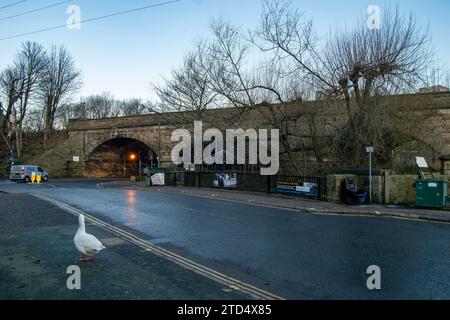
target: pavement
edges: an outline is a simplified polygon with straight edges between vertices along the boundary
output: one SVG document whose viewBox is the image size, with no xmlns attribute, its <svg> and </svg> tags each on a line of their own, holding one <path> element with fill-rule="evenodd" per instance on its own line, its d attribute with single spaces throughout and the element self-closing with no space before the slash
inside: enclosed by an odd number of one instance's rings
<svg viewBox="0 0 450 320">
<path fill-rule="evenodd" d="M 0 181 L 0 190 L 9 193 L 1 197 L 0 217 L 7 215 L 9 219 L 0 221 L 0 250 L 1 272 L 0 297 L 14 298 L 113 299 L 123 298 L 142 299 L 186 298 L 191 299 L 255 299 L 247 290 L 251 285 L 258 292 L 287 299 L 366 299 L 373 300 L 396 299 L 450 299 L 450 224 L 410 219 L 395 219 L 377 216 L 319 214 L 308 209 L 318 208 L 319 202 L 259 194 L 197 189 L 148 188 L 123 182 L 77 180 L 79 181 L 55 181 L 42 185 L 18 184 Z M 78 255 L 72 241 L 76 228 L 76 214 L 81 211 L 100 222 L 89 226 L 87 230 L 106 242 L 108 249 L 100 254 L 93 264 L 80 266 L 88 281 L 79 293 L 66 292 L 66 266 L 77 263 Z M 370 291 L 367 287 L 367 267 L 378 265 L 382 272 L 382 290 Z M 11 265 L 10 258 L 17 262 Z M 13 201 L 15 196 L 23 198 Z"/>
<path fill-rule="evenodd" d="M 430 221 L 450 223 L 450 211 L 446 210 L 437 210 L 396 205 L 366 205 L 354 206 L 343 204 L 320 201 L 289 196 L 241 191 L 199 188 L 175 187 L 159 187 L 145 188 L 142 184 L 123 181 L 106 181 L 102 186 L 111 187 L 134 188 L 151 192 L 159 192 L 193 196 L 242 203 L 271 207 L 287 209 L 297 211 L 314 213 L 319 214 L 346 215 L 351 215 L 399 218 Z"/>
</svg>

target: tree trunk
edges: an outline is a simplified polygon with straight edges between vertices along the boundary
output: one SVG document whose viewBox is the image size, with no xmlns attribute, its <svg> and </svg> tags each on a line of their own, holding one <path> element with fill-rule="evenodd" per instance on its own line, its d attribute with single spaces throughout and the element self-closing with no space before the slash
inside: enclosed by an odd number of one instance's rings
<svg viewBox="0 0 450 320">
<path fill-rule="evenodd" d="M 297 162 L 292 150 L 291 146 L 288 141 L 286 136 L 284 135 L 282 135 L 280 140 L 283 146 L 284 150 L 288 155 L 290 161 L 297 175 L 301 176 L 301 172 L 297 165 Z"/>
<path fill-rule="evenodd" d="M 49 138 L 50 140 L 50 134 L 49 129 L 50 128 L 46 127 L 44 129 L 44 149 L 47 150 L 48 146 Z"/>
<path fill-rule="evenodd" d="M 44 148 L 46 151 L 48 147 L 48 143 L 51 135 L 51 110 L 48 109 L 51 107 L 47 106 L 47 111 L 46 109 L 45 117 L 44 122 L 45 120 L 44 127 Z"/>
<path fill-rule="evenodd" d="M 319 135 L 317 131 L 316 123 L 315 122 L 316 120 L 313 114 L 308 117 L 309 119 L 309 125 L 310 133 L 312 141 L 312 145 L 314 154 L 318 163 L 322 163 L 323 162 L 323 158 L 320 141 Z"/>
<path fill-rule="evenodd" d="M 19 159 L 21 158 L 22 144 L 22 130 L 21 126 L 17 126 L 15 131 L 16 143 L 16 149 L 17 159 Z"/>
</svg>

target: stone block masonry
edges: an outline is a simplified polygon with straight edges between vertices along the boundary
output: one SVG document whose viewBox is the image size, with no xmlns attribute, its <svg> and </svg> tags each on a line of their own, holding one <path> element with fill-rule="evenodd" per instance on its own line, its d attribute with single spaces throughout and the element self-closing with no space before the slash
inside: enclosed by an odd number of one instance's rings
<svg viewBox="0 0 450 320">
<path fill-rule="evenodd" d="M 171 134 L 175 129 L 188 128 L 193 125 L 194 120 L 202 120 L 212 128 L 227 129 L 270 128 L 271 124 L 267 106 L 255 106 L 243 114 L 241 109 L 232 108 L 209 110 L 199 119 L 197 115 L 189 113 L 152 114 L 148 115 L 94 120 L 71 120 L 68 125 L 69 139 L 65 142 L 49 150 L 36 159 L 35 163 L 41 165 L 54 176 L 66 176 L 66 162 L 75 155 L 80 157 L 80 163 L 71 164 L 72 176 L 87 176 L 86 165 L 97 148 L 117 137 L 124 137 L 141 142 L 156 153 L 160 167 L 174 167 L 171 158 L 171 152 L 174 145 L 171 141 Z M 436 151 L 435 158 L 450 156 L 450 127 L 449 123 L 450 93 L 434 93 L 385 97 L 388 106 L 394 108 L 400 105 L 401 112 L 409 112 L 422 121 L 425 133 L 413 139 L 421 140 Z M 271 106 L 280 109 L 280 114 L 287 115 L 289 130 L 298 133 L 300 141 L 294 144 L 302 145 L 305 151 L 296 152 L 294 156 L 298 161 L 298 165 L 301 169 L 305 159 L 314 158 L 308 150 L 312 150 L 306 115 L 310 112 L 316 112 L 321 105 L 322 101 L 312 101 L 300 102 L 296 101 L 282 106 Z M 337 101 L 334 106 L 330 106 L 316 115 L 318 123 L 334 123 L 320 130 L 321 134 L 328 137 L 334 135 L 333 129 L 336 125 L 336 121 L 344 117 L 344 110 Z M 282 171 L 291 174 L 292 163 L 287 162 L 282 158 Z M 382 181 L 375 180 L 375 198 L 382 187 Z M 383 201 L 384 197 L 380 196 L 379 201 Z M 408 192 L 408 198 L 412 197 Z"/>
</svg>

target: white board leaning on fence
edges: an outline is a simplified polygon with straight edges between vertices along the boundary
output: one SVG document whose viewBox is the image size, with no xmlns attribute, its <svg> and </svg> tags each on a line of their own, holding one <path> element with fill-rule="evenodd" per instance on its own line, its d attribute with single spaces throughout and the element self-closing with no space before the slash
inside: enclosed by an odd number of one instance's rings
<svg viewBox="0 0 450 320">
<path fill-rule="evenodd" d="M 158 174 L 153 174 L 151 177 L 151 181 L 153 186 L 165 186 L 165 174 L 163 173 L 156 173 Z"/>
<path fill-rule="evenodd" d="M 416 157 L 416 163 L 419 168 L 428 169 L 429 167 L 427 163 L 425 158 L 423 157 Z"/>
</svg>

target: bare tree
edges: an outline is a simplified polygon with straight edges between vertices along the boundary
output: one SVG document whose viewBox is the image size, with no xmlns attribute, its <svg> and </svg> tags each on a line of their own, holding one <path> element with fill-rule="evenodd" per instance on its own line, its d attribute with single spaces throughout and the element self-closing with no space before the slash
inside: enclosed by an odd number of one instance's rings
<svg viewBox="0 0 450 320">
<path fill-rule="evenodd" d="M 27 113 L 27 115 L 24 120 L 23 123 L 23 131 L 26 133 L 32 132 L 37 133 L 42 133 L 44 129 L 44 118 L 43 111 L 45 111 L 41 108 L 31 108 Z"/>
<path fill-rule="evenodd" d="M 214 20 L 211 25 L 212 32 L 214 36 L 206 51 L 206 58 L 201 61 L 206 61 L 211 79 L 211 89 L 219 94 L 225 102 L 237 108 L 240 112 L 230 113 L 236 118 L 245 117 L 247 112 L 258 112 L 263 120 L 258 123 L 253 121 L 255 126 L 267 126 L 280 131 L 281 155 L 286 155 L 289 166 L 295 174 L 301 174 L 302 170 L 298 165 L 295 153 L 301 149 L 304 135 L 295 128 L 299 120 L 288 111 L 293 102 L 300 103 L 308 96 L 307 87 L 302 79 L 294 77 L 294 73 L 286 74 L 276 67 L 269 61 L 255 61 L 250 66 L 248 62 L 248 56 L 252 51 L 252 39 L 246 39 L 240 30 L 221 20 Z M 251 121 L 252 115 L 247 115 L 247 121 Z M 296 116 L 304 117 L 304 114 Z"/>
<path fill-rule="evenodd" d="M 181 67 L 172 71 L 171 77 L 162 84 L 154 87 L 157 94 L 161 100 L 163 111 L 180 112 L 189 112 L 195 117 L 202 119 L 206 110 L 216 108 L 235 107 L 244 109 L 257 104 L 253 97 L 252 68 L 248 66 L 246 58 L 249 53 L 251 43 L 246 40 L 240 29 L 235 27 L 221 19 L 211 21 L 210 27 L 213 38 L 207 41 L 201 41 L 196 45 L 196 49 L 185 57 Z"/>
<path fill-rule="evenodd" d="M 333 87 L 333 84 L 326 79 L 320 72 L 320 56 L 316 49 L 318 40 L 314 33 L 312 20 L 306 18 L 304 13 L 299 10 L 294 8 L 291 1 L 281 0 L 263 0 L 263 10 L 259 28 L 251 34 L 251 41 L 264 53 L 271 57 L 270 63 L 277 68 L 279 73 L 286 76 L 290 75 L 294 75 L 312 83 L 320 82 L 320 87 L 326 86 Z"/>
<path fill-rule="evenodd" d="M 66 106 L 66 124 L 69 120 L 74 119 L 89 119 L 90 117 L 90 113 L 84 100 L 85 99 L 80 99 L 80 101 L 78 102 L 73 103 Z"/>
<path fill-rule="evenodd" d="M 202 59 L 204 59 L 205 51 L 204 43 L 200 43 L 197 47 L 197 50 L 186 55 L 181 66 L 177 69 L 172 70 L 171 79 L 164 79 L 163 85 L 155 85 L 154 89 L 161 102 L 157 111 L 161 113 L 170 112 L 178 112 L 181 118 L 180 121 L 184 123 L 196 120 L 202 120 L 206 110 L 217 107 L 217 96 L 219 95 L 210 88 L 210 84 L 211 80 L 208 66 L 202 63 Z"/>
<path fill-rule="evenodd" d="M 375 107 L 380 96 L 397 92 L 414 90 L 421 79 L 431 56 L 429 31 L 421 27 L 413 15 L 402 17 L 397 10 L 386 10 L 383 14 L 381 29 L 370 30 L 362 19 L 353 30 L 332 35 L 321 47 L 314 35 L 311 21 L 304 18 L 303 13 L 293 9 L 291 2 L 280 0 L 267 0 L 265 3 L 260 27 L 253 37 L 253 41 L 264 52 L 273 54 L 272 62 L 285 74 L 298 74 L 311 84 L 317 90 L 328 92 L 330 96 L 343 100 L 347 113 L 347 122 L 343 124 L 336 137 L 335 150 L 341 159 L 350 159 L 355 163 L 360 163 L 364 156 L 364 145 L 374 144 L 379 151 L 389 149 L 392 145 L 395 132 L 386 133 L 392 129 L 385 126 L 385 121 L 380 116 L 380 109 Z"/>
<path fill-rule="evenodd" d="M 142 115 L 150 112 L 150 110 L 146 104 L 139 98 L 131 98 L 131 99 L 119 101 L 116 102 L 117 108 L 122 116 L 133 116 Z"/>
<path fill-rule="evenodd" d="M 304 172 L 298 165 L 298 152 L 311 152 L 319 163 L 324 161 L 328 155 L 357 164 L 362 162 L 365 144 L 374 144 L 380 156 L 386 158 L 389 150 L 408 138 L 408 128 L 401 123 L 406 111 L 387 107 L 382 96 L 402 92 L 412 92 L 417 89 L 417 82 L 422 80 L 430 55 L 430 42 L 428 31 L 420 26 L 414 16 L 401 16 L 397 10 L 388 10 L 383 14 L 382 29 L 370 30 L 362 19 L 352 30 L 335 34 L 326 39 L 320 39 L 315 35 L 312 22 L 300 11 L 294 8 L 291 1 L 279 0 L 265 0 L 260 27 L 247 39 L 241 30 L 220 19 L 211 21 L 212 38 L 198 45 L 194 55 L 189 55 L 182 67 L 174 72 L 171 79 L 156 89 L 166 111 L 191 111 L 196 118 L 204 118 L 208 113 L 204 101 L 210 101 L 213 106 L 219 108 L 236 107 L 227 114 L 226 124 L 233 123 L 257 111 L 262 114 L 266 122 L 257 124 L 279 129 L 283 151 L 297 173 Z M 264 61 L 250 64 L 249 56 L 256 47 Z M 319 99 L 311 108 L 301 108 L 302 101 L 312 99 L 316 92 Z M 199 99 L 205 91 L 212 100 Z M 296 104 L 302 112 L 291 112 Z M 326 119 L 328 109 L 333 119 Z"/>
<path fill-rule="evenodd" d="M 134 98 L 126 100 L 116 100 L 110 92 L 105 92 L 99 95 L 93 95 L 83 98 L 78 102 L 67 105 L 62 112 L 65 112 L 64 122 L 65 120 L 64 127 L 67 127 L 68 121 L 71 119 L 98 119 L 125 116 L 143 115 L 150 112 L 151 109 L 139 98 Z"/>
<path fill-rule="evenodd" d="M 222 97 L 221 102 L 221 106 L 233 106 L 239 108 L 245 108 L 256 104 L 251 91 L 251 77 L 252 69 L 247 63 L 247 58 L 250 52 L 251 45 L 245 38 L 241 30 L 222 19 L 216 19 L 211 22 L 210 27 L 213 36 L 212 40 L 207 43 L 200 60 L 202 66 L 209 76 L 211 90 L 217 93 Z"/>
<path fill-rule="evenodd" d="M 88 118 L 93 119 L 98 119 L 111 117 L 115 117 L 119 115 L 119 111 L 116 107 L 116 101 L 110 92 L 105 92 L 99 95 L 93 95 L 86 98 L 82 103 L 85 107 L 88 114 Z"/>
<path fill-rule="evenodd" d="M 433 87 L 441 85 L 441 86 L 445 86 L 447 89 L 450 88 L 450 70 L 443 64 L 438 61 L 435 61 L 428 69 L 428 71 L 426 75 L 426 86 L 429 87 Z"/>
<path fill-rule="evenodd" d="M 35 98 L 39 83 L 43 75 L 47 63 L 45 50 L 40 44 L 33 42 L 27 42 L 22 45 L 22 48 L 19 52 L 16 59 L 15 65 L 17 69 L 22 76 L 19 82 L 20 92 L 16 109 L 14 113 L 14 126 L 16 145 L 17 156 L 20 158 L 22 149 L 23 139 L 23 122 L 27 114 L 29 105 L 32 99 Z"/>
<path fill-rule="evenodd" d="M 19 99 L 22 94 L 23 89 L 21 85 L 21 80 L 23 79 L 23 75 L 20 71 L 16 66 L 11 66 L 6 68 L 0 75 L 0 88 L 1 92 L 4 97 L 5 101 L 5 107 L 2 106 L 1 113 L 2 111 L 2 133 L 1 131 L 2 142 L 6 145 L 8 149 L 11 149 L 11 139 L 13 134 L 14 124 L 14 120 L 13 118 L 15 110 L 15 107 Z"/>
<path fill-rule="evenodd" d="M 46 149 L 55 126 L 55 122 L 60 111 L 67 103 L 71 96 L 81 87 L 81 71 L 76 67 L 75 62 L 68 50 L 62 46 L 58 48 L 53 46 L 49 55 L 43 78 L 40 85 L 42 101 L 44 105 L 44 145 Z"/>
</svg>

